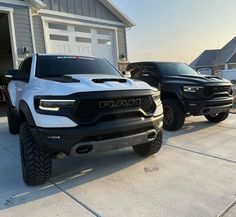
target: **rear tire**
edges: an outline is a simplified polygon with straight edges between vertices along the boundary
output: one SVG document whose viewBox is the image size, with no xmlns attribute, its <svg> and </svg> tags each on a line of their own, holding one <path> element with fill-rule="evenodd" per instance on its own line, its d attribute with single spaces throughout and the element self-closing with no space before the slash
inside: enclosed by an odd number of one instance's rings
<svg viewBox="0 0 236 217">
<path fill-rule="evenodd" d="M 223 121 L 227 119 L 229 115 L 229 111 L 227 112 L 222 112 L 215 115 L 205 115 L 205 118 L 210 122 L 214 123 L 218 123 Z"/>
<path fill-rule="evenodd" d="M 157 135 L 156 139 L 155 140 L 151 142 L 146 144 L 142 144 L 134 146 L 133 145 L 133 150 L 138 154 L 141 156 L 147 157 L 155 154 L 161 149 L 162 146 L 163 134 L 161 130 Z"/>
<path fill-rule="evenodd" d="M 163 101 L 163 106 L 164 114 L 163 127 L 164 129 L 170 131 L 174 131 L 180 129 L 183 125 L 185 121 L 185 115 L 186 115 L 184 110 L 181 106 L 177 100 L 173 99 L 167 99 Z"/>
<path fill-rule="evenodd" d="M 10 102 L 8 100 L 7 105 L 7 114 L 8 124 L 9 132 L 14 135 L 14 134 L 18 134 L 19 133 L 20 123 L 20 119 L 16 112 L 13 108 Z"/>
<path fill-rule="evenodd" d="M 29 127 L 27 123 L 25 122 L 21 124 L 20 129 L 20 145 L 21 157 L 22 167 L 23 179 L 26 184 L 30 186 L 40 185 L 43 184 L 48 181 L 51 176 L 52 161 L 50 153 L 46 151 L 41 150 L 36 144 L 34 140 Z"/>
</svg>

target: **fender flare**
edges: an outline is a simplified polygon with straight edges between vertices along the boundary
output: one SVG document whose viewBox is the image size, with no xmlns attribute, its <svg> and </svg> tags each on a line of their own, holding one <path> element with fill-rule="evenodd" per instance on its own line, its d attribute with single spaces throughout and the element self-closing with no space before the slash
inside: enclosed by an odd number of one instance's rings
<svg viewBox="0 0 236 217">
<path fill-rule="evenodd" d="M 31 111 L 28 105 L 24 100 L 20 100 L 19 105 L 19 113 L 23 112 L 24 116 L 25 116 L 27 121 L 30 126 L 36 126 L 35 122 L 32 115 Z"/>
<path fill-rule="evenodd" d="M 166 91 L 161 91 L 161 98 L 163 93 L 164 96 L 166 93 L 167 97 L 168 95 L 175 96 L 174 98 L 180 103 L 183 108 L 183 110 L 184 108 L 186 112 L 187 110 L 186 105 L 184 103 L 182 99 L 182 97 L 180 93 L 178 92 L 180 91 L 175 91 L 172 89 L 169 90 L 165 92 Z"/>
</svg>

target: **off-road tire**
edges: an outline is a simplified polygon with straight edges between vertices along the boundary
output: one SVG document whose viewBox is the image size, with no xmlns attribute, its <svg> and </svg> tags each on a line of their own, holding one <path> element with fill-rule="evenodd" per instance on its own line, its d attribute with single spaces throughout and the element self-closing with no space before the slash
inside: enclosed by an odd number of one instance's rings
<svg viewBox="0 0 236 217">
<path fill-rule="evenodd" d="M 183 125 L 185 121 L 185 118 L 186 114 L 184 110 L 178 101 L 174 99 L 165 99 L 167 100 L 163 100 L 163 108 L 164 112 L 163 127 L 164 129 L 170 131 L 174 131 L 180 129 Z M 170 113 L 172 114 L 169 114 Z"/>
<path fill-rule="evenodd" d="M 7 102 L 7 114 L 8 124 L 9 132 L 14 135 L 14 134 L 18 134 L 19 133 L 20 123 L 20 119 L 16 112 L 13 108 L 10 102 Z"/>
<path fill-rule="evenodd" d="M 21 157 L 22 167 L 23 179 L 26 184 L 30 186 L 34 186 L 43 184 L 48 181 L 51 176 L 52 161 L 50 153 L 46 151 L 41 150 L 36 144 L 34 140 L 27 122 L 25 122 L 21 124 L 20 129 L 20 145 Z"/>
<path fill-rule="evenodd" d="M 210 122 L 214 123 L 218 123 L 223 121 L 227 119 L 229 115 L 229 111 L 227 112 L 222 112 L 218 114 L 214 115 L 216 116 L 209 115 L 205 115 L 205 118 Z"/>
<path fill-rule="evenodd" d="M 133 145 L 133 149 L 138 155 L 146 157 L 156 154 L 161 148 L 162 147 L 163 135 L 162 131 L 160 131 L 157 135 L 157 136 L 155 140 L 151 142 L 146 144 L 142 144 L 134 146 Z"/>
</svg>

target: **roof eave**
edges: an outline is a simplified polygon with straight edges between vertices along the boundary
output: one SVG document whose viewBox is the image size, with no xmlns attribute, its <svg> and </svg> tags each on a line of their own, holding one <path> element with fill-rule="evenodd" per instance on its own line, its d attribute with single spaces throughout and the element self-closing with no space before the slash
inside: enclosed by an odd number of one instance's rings
<svg viewBox="0 0 236 217">
<path fill-rule="evenodd" d="M 130 28 L 135 26 L 135 23 L 125 14 L 110 0 L 99 0 L 99 1 L 115 14 L 125 25 L 125 27 Z M 24 0 L 27 2 L 31 3 L 32 6 L 34 10 L 38 11 L 46 7 L 46 5 L 43 1 L 39 0 Z"/>
<path fill-rule="evenodd" d="M 125 14 L 110 0 L 99 0 L 99 1 L 115 14 L 125 25 L 127 28 L 131 28 L 135 26 L 136 24 Z"/>
</svg>

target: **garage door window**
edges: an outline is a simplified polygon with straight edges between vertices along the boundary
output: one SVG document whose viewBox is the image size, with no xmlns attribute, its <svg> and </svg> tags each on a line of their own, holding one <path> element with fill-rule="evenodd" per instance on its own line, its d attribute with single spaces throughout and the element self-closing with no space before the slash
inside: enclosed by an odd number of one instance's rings
<svg viewBox="0 0 236 217">
<path fill-rule="evenodd" d="M 99 39 L 97 40 L 98 44 L 107 45 L 111 45 L 111 41 L 109 40 L 103 39 Z"/>
<path fill-rule="evenodd" d="M 92 39 L 90 38 L 80 37 L 76 37 L 76 42 L 85 43 L 92 43 Z"/>
<path fill-rule="evenodd" d="M 84 26 L 75 26 L 75 31 L 78 32 L 87 33 L 91 33 L 91 28 Z"/>
<path fill-rule="evenodd" d="M 54 23 L 48 23 L 48 26 L 50 29 L 63 30 L 67 31 L 68 29 L 67 25 Z"/>
<path fill-rule="evenodd" d="M 64 41 L 69 41 L 69 37 L 67 36 L 61 35 L 57 35 L 51 34 L 50 36 L 50 40 Z"/>
<path fill-rule="evenodd" d="M 110 35 L 111 31 L 110 30 L 102 29 L 97 29 L 97 34 L 100 35 Z"/>
</svg>

